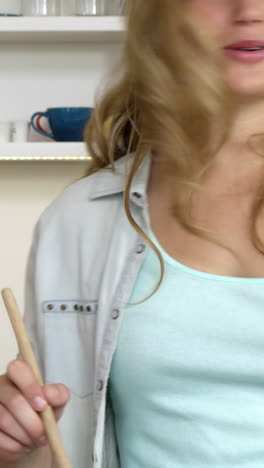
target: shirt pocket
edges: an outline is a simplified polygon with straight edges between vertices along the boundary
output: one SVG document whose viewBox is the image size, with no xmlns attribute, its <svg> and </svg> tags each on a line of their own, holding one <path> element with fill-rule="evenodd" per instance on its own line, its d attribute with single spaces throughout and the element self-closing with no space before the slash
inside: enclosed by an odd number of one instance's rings
<svg viewBox="0 0 264 468">
<path fill-rule="evenodd" d="M 93 393 L 94 383 L 95 357 L 95 333 L 96 319 L 98 304 L 97 300 L 70 300 L 51 300 L 42 302 L 42 310 L 44 317 L 44 357 L 45 379 L 45 383 L 63 383 L 77 396 L 81 398 L 85 398 Z"/>
</svg>

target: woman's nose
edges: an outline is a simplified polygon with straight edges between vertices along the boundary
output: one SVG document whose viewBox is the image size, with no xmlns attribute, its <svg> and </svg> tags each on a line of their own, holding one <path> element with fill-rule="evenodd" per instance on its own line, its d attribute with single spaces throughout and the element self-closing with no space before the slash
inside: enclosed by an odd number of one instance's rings
<svg viewBox="0 0 264 468">
<path fill-rule="evenodd" d="M 264 0 L 231 0 L 233 8 L 233 16 L 235 21 L 241 23 L 255 23 L 264 22 Z M 264 30 L 263 33 L 264 35 Z"/>
</svg>

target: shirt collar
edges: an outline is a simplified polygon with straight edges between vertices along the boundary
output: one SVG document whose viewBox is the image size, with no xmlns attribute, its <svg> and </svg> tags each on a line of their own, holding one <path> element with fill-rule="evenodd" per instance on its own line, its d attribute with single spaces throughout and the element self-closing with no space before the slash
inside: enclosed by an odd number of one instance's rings
<svg viewBox="0 0 264 468">
<path fill-rule="evenodd" d="M 126 183 L 126 177 L 130 170 L 133 162 L 134 152 L 126 155 L 115 162 L 116 172 L 113 172 L 110 165 L 100 170 L 95 174 L 93 186 L 91 192 L 90 199 L 92 200 L 111 195 L 124 192 Z M 138 198 L 145 199 L 146 195 L 147 187 L 151 164 L 152 154 L 150 150 L 144 158 L 133 179 L 130 190 L 130 196 L 135 193 L 139 195 Z"/>
</svg>

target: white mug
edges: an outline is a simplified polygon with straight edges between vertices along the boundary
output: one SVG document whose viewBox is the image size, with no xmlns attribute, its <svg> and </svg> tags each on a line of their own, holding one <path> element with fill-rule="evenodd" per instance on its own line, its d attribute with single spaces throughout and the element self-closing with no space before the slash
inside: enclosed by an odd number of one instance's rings
<svg viewBox="0 0 264 468">
<path fill-rule="evenodd" d="M 29 132 L 30 122 L 26 120 L 19 120 L 11 122 L 10 127 L 11 128 L 10 135 L 10 141 L 13 142 L 27 142 L 28 140 Z"/>
<path fill-rule="evenodd" d="M 11 122 L 5 121 L 0 121 L 0 143 L 6 143 L 10 141 L 11 139 Z"/>
</svg>

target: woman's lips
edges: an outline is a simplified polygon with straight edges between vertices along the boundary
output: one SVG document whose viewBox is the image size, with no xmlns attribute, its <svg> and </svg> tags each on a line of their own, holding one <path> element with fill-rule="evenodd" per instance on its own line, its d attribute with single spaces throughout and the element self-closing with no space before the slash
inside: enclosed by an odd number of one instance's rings
<svg viewBox="0 0 264 468">
<path fill-rule="evenodd" d="M 252 51 L 241 50 L 229 48 L 225 48 L 224 50 L 226 55 L 231 59 L 232 59 L 239 62 L 246 63 L 256 63 L 261 61 L 264 60 L 264 49 L 260 50 Z"/>
</svg>

